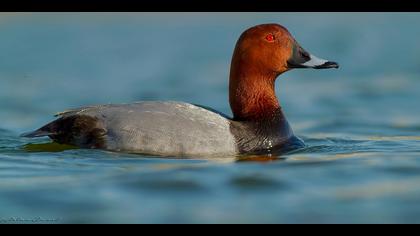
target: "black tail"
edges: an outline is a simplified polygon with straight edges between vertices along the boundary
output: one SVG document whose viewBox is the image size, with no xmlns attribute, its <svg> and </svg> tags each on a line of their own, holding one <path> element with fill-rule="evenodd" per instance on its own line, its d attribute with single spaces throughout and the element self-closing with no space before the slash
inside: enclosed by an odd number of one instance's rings
<svg viewBox="0 0 420 236">
<path fill-rule="evenodd" d="M 35 131 L 22 134 L 21 137 L 32 138 L 48 136 L 49 137 L 58 143 L 62 144 L 66 144 L 78 146 L 83 147 L 96 147 L 98 148 L 104 146 L 104 136 L 106 133 L 106 131 L 101 124 L 97 118 L 83 115 L 72 115 L 74 116 L 62 117 L 46 125 Z"/>
<path fill-rule="evenodd" d="M 20 137 L 31 138 L 41 137 L 53 135 L 53 134 L 45 130 L 43 130 L 41 129 L 43 128 L 39 129 L 35 131 L 24 133 L 20 135 Z"/>
<path fill-rule="evenodd" d="M 48 136 L 51 136 L 57 135 L 60 129 L 60 123 L 62 123 L 63 118 L 60 118 L 44 126 L 39 129 L 34 131 L 21 134 L 21 137 L 32 138 Z"/>
</svg>

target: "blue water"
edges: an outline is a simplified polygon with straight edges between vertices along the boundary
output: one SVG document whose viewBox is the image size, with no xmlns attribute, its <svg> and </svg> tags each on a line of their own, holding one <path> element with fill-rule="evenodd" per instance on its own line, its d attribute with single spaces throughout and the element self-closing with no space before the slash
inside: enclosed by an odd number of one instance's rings
<svg viewBox="0 0 420 236">
<path fill-rule="evenodd" d="M 10 222 L 111 223 L 391 223 L 420 223 L 420 58 L 420 47 L 418 42 L 420 14 L 414 13 L 0 13 L 0 223 Z M 241 32 L 252 25 L 276 21 L 286 26 L 304 48 L 316 56 L 340 62 L 339 70 L 295 70 L 282 75 L 276 85 L 279 99 L 296 134 L 305 140 L 308 147 L 282 156 L 264 157 L 205 159 L 159 158 L 94 150 L 65 149 L 43 149 L 33 145 L 50 142 L 47 138 L 32 140 L 20 138 L 18 134 L 37 128 L 53 119 L 52 114 L 70 108 L 101 103 L 123 103 L 141 100 L 176 100 L 201 104 L 231 115 L 228 103 L 228 69 L 234 45 Z"/>
</svg>

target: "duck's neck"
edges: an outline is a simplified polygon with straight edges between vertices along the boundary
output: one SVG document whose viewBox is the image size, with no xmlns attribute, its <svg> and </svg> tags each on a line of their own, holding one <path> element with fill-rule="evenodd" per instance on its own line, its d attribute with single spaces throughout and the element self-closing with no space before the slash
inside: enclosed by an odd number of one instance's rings
<svg viewBox="0 0 420 236">
<path fill-rule="evenodd" d="M 270 119 L 277 117 L 281 112 L 281 108 L 275 93 L 275 83 L 276 77 L 280 74 L 272 72 L 261 70 L 254 66 L 249 66 L 244 63 L 237 62 L 232 64 L 230 75 L 229 90 L 229 100 L 233 115 L 233 120 L 244 121 L 258 121 Z"/>
</svg>

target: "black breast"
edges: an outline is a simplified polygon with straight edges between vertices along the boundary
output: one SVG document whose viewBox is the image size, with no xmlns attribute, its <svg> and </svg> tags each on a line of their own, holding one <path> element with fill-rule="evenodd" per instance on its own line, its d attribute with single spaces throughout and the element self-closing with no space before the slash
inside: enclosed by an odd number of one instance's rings
<svg viewBox="0 0 420 236">
<path fill-rule="evenodd" d="M 281 153 L 294 149 L 303 147 L 304 143 L 298 138 L 294 136 L 293 132 L 282 111 L 280 109 L 274 114 L 261 120 L 251 121 L 245 121 L 231 120 L 230 129 L 235 138 L 239 152 L 242 154 L 258 154 Z"/>
</svg>

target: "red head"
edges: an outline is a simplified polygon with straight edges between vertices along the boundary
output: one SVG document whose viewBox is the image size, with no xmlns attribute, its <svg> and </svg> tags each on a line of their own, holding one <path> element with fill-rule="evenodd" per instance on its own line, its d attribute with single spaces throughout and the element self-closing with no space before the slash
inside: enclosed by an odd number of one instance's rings
<svg viewBox="0 0 420 236">
<path fill-rule="evenodd" d="M 279 108 L 279 104 L 275 95 L 274 87 L 275 79 L 282 73 L 294 68 L 313 68 L 317 69 L 332 68 L 338 68 L 338 63 L 320 59 L 308 53 L 299 45 L 286 28 L 277 24 L 264 24 L 255 26 L 243 32 L 238 41 L 235 48 L 231 64 L 230 83 L 230 103 L 235 119 L 244 120 L 256 120 L 270 115 L 270 113 Z"/>
</svg>

